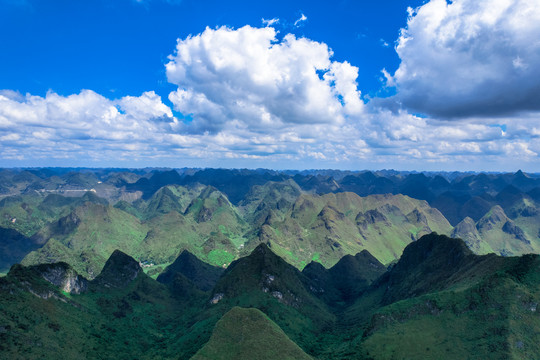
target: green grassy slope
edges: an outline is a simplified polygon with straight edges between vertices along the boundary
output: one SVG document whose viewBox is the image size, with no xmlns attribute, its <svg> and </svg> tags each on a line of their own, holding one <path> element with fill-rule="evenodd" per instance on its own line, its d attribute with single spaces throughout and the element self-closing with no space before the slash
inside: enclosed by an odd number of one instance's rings
<svg viewBox="0 0 540 360">
<path fill-rule="evenodd" d="M 195 185 L 189 188 L 171 185 L 163 187 L 146 200 L 137 200 L 132 203 L 121 201 L 113 207 L 90 192 L 82 198 L 65 198 L 59 195 L 51 195 L 37 202 L 35 208 L 43 207 L 49 209 L 49 222 L 43 218 L 39 224 L 47 224 L 34 234 L 34 238 L 46 243 L 44 247 L 27 255 L 23 263 L 28 265 L 46 262 L 65 261 L 74 265 L 78 272 L 92 278 L 97 274 L 114 249 L 120 249 L 145 264 L 145 271 L 157 275 L 185 249 L 212 265 L 226 266 L 239 257 L 249 254 L 260 242 L 271 244 L 273 251 L 300 269 L 313 260 L 331 267 L 345 254 L 354 254 L 366 249 L 384 263 L 395 260 L 407 244 L 425 233 L 433 231 L 450 232 L 451 227 L 438 211 L 430 208 L 427 203 L 399 195 L 376 195 L 363 198 L 351 193 L 321 195 L 305 194 L 293 180 L 283 182 L 272 182 L 255 187 L 237 207 L 230 203 L 224 194 L 210 186 Z M 15 209 L 22 209 L 24 201 L 13 198 Z M 4 201 L 7 208 L 12 209 L 9 201 Z"/>
<path fill-rule="evenodd" d="M 146 276 L 140 269 L 137 262 L 123 254 L 116 253 L 109 260 L 103 273 L 88 285 L 88 290 L 78 295 L 67 293 L 44 280 L 42 268 L 15 266 L 6 278 L 0 278 L 0 357 L 12 359 L 78 359 L 82 358 L 153 359 L 168 359 L 177 358 L 179 352 L 173 344 L 175 337 L 189 329 L 188 319 L 201 310 L 194 310 L 184 301 L 172 295 L 167 287 Z M 202 338 L 193 350 L 186 343 L 180 346 L 189 353 L 184 358 L 191 356 L 208 338 Z"/>
<path fill-rule="evenodd" d="M 350 352 L 372 359 L 454 359 L 458 358 L 481 359 L 498 359 L 521 358 L 538 350 L 534 339 L 537 335 L 540 321 L 535 308 L 539 300 L 538 289 L 540 284 L 539 259 L 538 255 L 528 255 L 523 257 L 505 258 L 493 255 L 479 256 L 472 254 L 461 241 L 431 234 L 408 246 L 400 261 L 386 274 L 373 284 L 371 289 L 352 306 L 345 311 L 346 328 L 352 341 L 335 353 L 337 359 Z M 531 329 L 528 334 L 523 329 L 527 327 Z M 352 325 L 356 323 L 364 324 L 358 327 Z"/>
<path fill-rule="evenodd" d="M 65 261 L 70 264 L 80 273 L 91 278 L 95 277 L 100 272 L 106 261 L 116 248 L 125 252 L 133 254 L 146 236 L 147 228 L 136 217 L 113 207 L 88 202 L 78 207 L 68 215 L 40 230 L 39 235 L 50 239 L 42 248 L 27 255 L 21 263 L 28 265 L 49 262 Z"/>
<path fill-rule="evenodd" d="M 506 256 L 519 255 L 530 253 L 536 253 L 540 252 L 540 241 L 538 234 L 540 227 L 540 215 L 536 213 L 536 207 L 530 207 L 531 203 L 524 203 L 520 204 L 516 204 L 516 208 L 522 211 L 515 210 L 514 215 L 514 219 L 509 218 L 501 206 L 497 205 L 492 207 L 488 212 L 475 223 L 472 219 L 466 218 L 458 224 L 452 233 L 452 236 L 463 238 L 471 248 L 480 254 L 492 252 Z M 526 206 L 529 210 L 524 211 L 520 205 Z"/>
<path fill-rule="evenodd" d="M 354 341 L 364 354 L 368 354 L 375 359 L 412 358 L 433 359 L 455 359 L 459 358 L 476 359 L 514 359 L 535 358 L 540 348 L 535 340 L 540 332 L 540 320 L 536 312 L 536 305 L 540 299 L 538 295 L 538 281 L 532 288 L 512 275 L 512 270 L 495 274 L 465 289 L 456 289 L 428 294 L 415 298 L 399 301 L 378 311 L 373 315 L 365 333 Z M 534 277 L 539 275 L 536 269 Z"/>
<path fill-rule="evenodd" d="M 376 195 L 361 197 L 353 193 L 340 193 L 336 194 L 316 195 L 301 194 L 287 211 L 280 209 L 280 213 L 271 209 L 257 234 L 260 241 L 272 243 L 274 251 L 296 266 L 302 268 L 313 259 L 328 267 L 333 266 L 343 255 L 359 253 L 363 249 L 367 250 L 383 263 L 388 263 L 398 258 L 407 244 L 432 231 L 449 234 L 452 228 L 446 219 L 436 210 L 429 207 L 425 201 L 420 201 L 401 195 Z"/>
<path fill-rule="evenodd" d="M 425 202 L 402 195 L 373 195 L 362 197 L 348 192 L 317 195 L 303 191 L 293 180 L 289 180 L 256 185 L 236 207 L 223 194 L 214 187 L 196 184 L 188 186 L 168 185 L 159 189 L 144 200 L 122 201 L 112 207 L 90 192 L 81 198 L 66 198 L 59 195 L 50 195 L 44 198 L 8 197 L 2 200 L 5 224 L 33 234 L 33 242 L 46 243 L 43 248 L 26 256 L 24 264 L 36 264 L 42 262 L 67 261 L 75 266 L 78 271 L 90 277 L 97 274 L 112 251 L 117 248 L 127 253 L 143 263 L 147 272 L 155 277 L 185 249 L 214 266 L 228 266 L 232 261 L 248 254 L 260 243 L 269 244 L 274 252 L 301 270 L 313 260 L 329 268 L 345 255 L 367 250 L 385 265 L 396 260 L 408 244 L 433 231 L 463 238 L 471 249 L 480 254 L 494 252 L 505 255 L 521 254 L 540 251 L 540 241 L 534 232 L 540 231 L 540 215 L 533 200 L 527 197 L 519 198 L 515 204 L 506 204 L 511 214 L 507 216 L 500 206 L 495 206 L 475 224 L 469 217 L 453 228 L 438 210 L 432 208 Z M 17 216 L 16 221 L 11 223 L 12 216 Z"/>
<path fill-rule="evenodd" d="M 77 198 L 70 198 L 55 194 L 44 195 L 39 193 L 32 193 L 25 195 L 7 197 L 0 200 L 0 226 L 14 229 L 26 236 L 30 237 L 43 227 L 52 222 L 66 215 L 76 207 L 87 201 L 96 200 L 88 196 Z"/>
<path fill-rule="evenodd" d="M 193 356 L 192 360 L 229 360 L 275 359 L 292 360 L 313 359 L 287 337 L 287 336 L 274 322 L 258 309 L 245 309 L 238 307 L 234 307 L 221 318 L 216 325 L 209 342 Z"/>
<path fill-rule="evenodd" d="M 265 244 L 260 244 L 251 254 L 232 263 L 223 274 L 212 291 L 211 302 L 215 302 L 214 310 L 224 312 L 234 306 L 249 307 L 256 307 L 263 311 L 285 331 L 291 339 L 304 348 L 310 350 L 315 346 L 317 334 L 334 323 L 335 317 L 325 303 L 316 297 L 312 290 L 311 281 L 299 271 L 274 253 Z"/>
<path fill-rule="evenodd" d="M 172 274 L 172 281 L 157 282 L 144 273 L 136 260 L 116 250 L 107 261 L 101 274 L 86 284 L 67 263 L 27 267 L 16 265 L 5 278 L 0 278 L 0 357 L 18 359 L 90 358 L 151 359 L 194 358 L 231 358 L 274 358 L 291 354 L 292 358 L 310 356 L 320 359 L 510 359 L 535 358 L 539 351 L 540 318 L 536 309 L 540 303 L 540 256 L 526 255 L 521 257 L 479 256 L 472 253 L 461 240 L 430 233 L 407 246 L 399 261 L 378 278 L 383 269 L 368 252 L 346 257 L 332 269 L 326 270 L 317 263 L 309 265 L 303 274 L 275 254 L 265 245 L 261 245 L 250 255 L 232 263 L 211 291 L 205 292 L 194 285 L 204 273 L 214 273 L 214 269 L 185 254 L 163 276 Z M 339 289 L 334 295 L 342 298 L 340 306 L 328 306 L 325 289 Z M 348 291 L 346 279 L 368 283 L 359 291 Z M 235 306 L 258 309 L 240 309 Z"/>
</svg>

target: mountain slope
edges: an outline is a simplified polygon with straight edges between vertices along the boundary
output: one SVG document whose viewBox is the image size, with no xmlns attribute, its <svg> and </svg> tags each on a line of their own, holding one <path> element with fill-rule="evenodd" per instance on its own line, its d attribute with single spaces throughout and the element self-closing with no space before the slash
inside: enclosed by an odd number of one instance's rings
<svg viewBox="0 0 540 360">
<path fill-rule="evenodd" d="M 380 276 L 385 268 L 366 251 L 341 259 L 331 270 L 314 261 L 301 272 L 277 256 L 263 243 L 248 256 L 234 261 L 219 279 L 211 292 L 203 292 L 193 284 L 212 272 L 186 252 L 162 275 L 165 279 L 172 274 L 172 281 L 157 282 L 145 274 L 136 260 L 119 251 L 114 251 L 95 280 L 87 281 L 66 263 L 47 264 L 28 267 L 16 264 L 0 282 L 0 357 L 12 359 L 55 358 L 135 358 L 144 359 L 167 358 L 216 358 L 220 356 L 238 358 L 279 357 L 274 350 L 290 353 L 293 358 L 343 359 L 524 359 L 535 358 L 539 352 L 540 319 L 537 310 L 540 299 L 540 256 L 503 257 L 492 254 L 480 256 L 471 252 L 462 240 L 432 233 L 408 245 L 399 261 Z M 326 288 L 341 300 L 339 306 L 326 306 Z M 179 291 L 173 289 L 176 285 L 185 287 Z M 258 309 L 240 309 L 235 306 L 249 307 Z"/>
<path fill-rule="evenodd" d="M 439 211 L 430 207 L 426 202 L 417 200 L 401 195 L 375 195 L 361 197 L 353 193 L 340 193 L 321 195 L 301 194 L 289 210 L 278 216 L 275 211 L 269 214 L 258 233 L 259 242 L 272 243 L 272 250 L 300 268 L 314 259 L 331 268 L 345 254 L 355 254 L 366 249 L 381 262 L 389 263 L 399 257 L 406 245 L 423 235 L 435 231 L 450 234 L 452 227 Z"/>
<path fill-rule="evenodd" d="M 247 309 L 234 307 L 221 318 L 216 325 L 209 342 L 193 356 L 191 360 L 249 360 L 253 359 L 268 360 L 275 359 L 292 360 L 313 359 L 292 342 L 287 336 L 274 322 L 258 309 Z"/>
<path fill-rule="evenodd" d="M 481 254 L 491 252 L 507 256 L 538 252 L 540 248 L 540 241 L 529 233 L 524 231 L 520 224 L 526 229 L 532 228 L 537 231 L 537 226 L 538 215 L 532 214 L 533 217 L 524 217 L 516 218 L 515 221 L 509 218 L 501 206 L 497 205 L 491 208 L 474 226 L 470 218 L 467 218 L 458 224 L 451 235 L 465 239 L 472 249 Z"/>
<path fill-rule="evenodd" d="M 41 247 L 42 246 L 31 239 L 26 237 L 14 229 L 0 227 L 0 273 L 8 271 L 12 264 L 19 263 L 28 253 Z"/>
<path fill-rule="evenodd" d="M 204 337 L 194 343 L 183 343 L 178 347 L 174 343 L 189 327 L 188 320 L 201 309 L 194 310 L 187 302 L 172 295 L 166 287 L 145 275 L 135 260 L 120 252 L 114 252 L 102 273 L 91 282 L 84 279 L 65 263 L 50 264 L 27 267 L 15 265 L 6 277 L 0 279 L 0 357 L 8 359 L 51 359 L 110 358 L 133 359 L 177 358 L 180 350 L 189 353 L 183 357 L 188 358 L 209 339 Z"/>
<path fill-rule="evenodd" d="M 189 252 L 184 250 L 173 263 L 166 268 L 157 278 L 157 281 L 166 284 L 171 282 L 174 278 L 176 274 L 182 274 L 198 288 L 203 291 L 209 291 L 214 287 L 224 270 L 223 268 L 215 267 L 205 263 Z"/>
<path fill-rule="evenodd" d="M 21 262 L 26 265 L 64 261 L 70 264 L 81 274 L 87 277 L 92 278 L 99 274 L 106 261 L 116 248 L 133 255 L 137 247 L 143 241 L 148 229 L 134 216 L 110 206 L 86 202 L 85 204 L 76 208 L 68 215 L 40 230 L 37 235 L 48 240 L 42 248 L 29 254 Z"/>
<path fill-rule="evenodd" d="M 316 338 L 319 333 L 334 323 L 335 317 L 325 303 L 316 297 L 312 290 L 311 281 L 297 269 L 272 252 L 265 244 L 261 244 L 248 256 L 234 261 L 226 270 L 214 288 L 210 299 L 211 311 L 219 311 L 223 313 L 234 306 L 249 307 L 256 307 L 264 312 L 284 330 L 293 341 L 303 348 L 313 348 L 316 344 Z"/>
<path fill-rule="evenodd" d="M 461 240 L 430 234 L 408 246 L 399 262 L 371 286 L 371 288 L 345 314 L 350 329 L 354 329 L 353 323 L 365 323 L 364 327 L 356 328 L 356 336 L 344 352 L 351 352 L 375 359 L 386 359 L 398 356 L 405 358 L 440 359 L 468 358 L 473 359 L 493 359 L 526 358 L 539 350 L 534 333 L 540 329 L 540 319 L 535 315 L 540 294 L 538 290 L 540 283 L 539 256 L 533 255 L 511 258 L 500 257 L 493 254 L 483 256 L 473 255 Z M 526 333 L 524 327 L 529 327 L 532 332 Z"/>
<path fill-rule="evenodd" d="M 364 250 L 354 256 L 350 255 L 346 255 L 339 260 L 332 268 L 328 269 L 324 268 L 320 263 L 312 262 L 303 269 L 302 273 L 312 281 L 309 285 L 311 291 L 331 306 L 347 304 L 355 300 L 377 279 L 386 272 L 387 268 L 383 265 L 366 250 Z"/>
</svg>

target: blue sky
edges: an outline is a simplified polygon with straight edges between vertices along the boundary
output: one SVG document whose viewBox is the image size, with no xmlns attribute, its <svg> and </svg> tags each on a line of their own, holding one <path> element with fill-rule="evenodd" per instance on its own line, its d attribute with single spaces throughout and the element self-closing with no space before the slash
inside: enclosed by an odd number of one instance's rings
<svg viewBox="0 0 540 360">
<path fill-rule="evenodd" d="M 236 167 L 443 170 L 540 171 L 540 69 L 540 10 L 534 0 L 328 1 L 283 1 L 261 2 L 234 1 L 148 0 L 84 1 L 0 0 L 0 166 L 191 166 Z"/>
</svg>

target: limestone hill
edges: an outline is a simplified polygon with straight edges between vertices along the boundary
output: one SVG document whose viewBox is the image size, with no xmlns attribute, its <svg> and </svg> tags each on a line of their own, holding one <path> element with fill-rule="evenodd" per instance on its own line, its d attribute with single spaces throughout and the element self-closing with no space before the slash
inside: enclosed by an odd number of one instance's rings
<svg viewBox="0 0 540 360">
<path fill-rule="evenodd" d="M 193 356 L 191 360 L 250 360 L 254 359 L 267 360 L 279 359 L 288 360 L 307 360 L 312 358 L 293 342 L 288 337 L 275 323 L 259 310 L 253 308 L 247 309 L 234 307 L 219 320 L 214 329 L 209 342 Z"/>
</svg>

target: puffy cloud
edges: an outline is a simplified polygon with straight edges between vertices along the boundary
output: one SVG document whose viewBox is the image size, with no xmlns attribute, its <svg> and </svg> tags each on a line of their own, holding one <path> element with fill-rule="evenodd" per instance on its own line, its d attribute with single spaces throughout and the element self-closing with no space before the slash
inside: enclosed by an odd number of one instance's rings
<svg viewBox="0 0 540 360">
<path fill-rule="evenodd" d="M 19 166 L 29 159 L 41 161 L 36 165 L 57 165 L 69 160 L 80 166 L 197 166 L 317 168 L 328 167 L 372 168 L 463 169 L 514 170 L 516 166 L 537 170 L 540 142 L 539 113 L 534 111 L 491 118 L 483 116 L 469 117 L 463 121 L 445 121 L 435 116 L 420 116 L 398 107 L 391 110 L 372 100 L 365 105 L 357 86 L 358 68 L 346 62 L 332 61 L 332 52 L 326 44 L 288 34 L 278 39 L 275 28 L 258 28 L 246 27 L 235 30 L 227 28 L 206 29 L 203 33 L 180 40 L 166 67 L 168 80 L 179 88 L 168 95 L 175 108 L 185 115 L 186 119 L 177 119 L 157 94 L 152 91 L 112 100 L 87 89 L 67 97 L 51 92 L 43 97 L 0 89 L 0 148 L 4 167 L 7 161 Z M 522 54 L 511 63 L 514 68 L 529 72 L 530 57 Z M 382 74 L 403 90 L 404 78 L 392 76 L 385 69 Z M 419 15 L 422 8 L 409 19 L 409 26 Z M 443 21 L 433 17 L 434 26 Z M 451 79 L 443 79 L 452 88 Z M 403 34 L 400 45 L 404 40 L 410 34 Z M 54 158 L 58 163 L 46 163 Z"/>
<path fill-rule="evenodd" d="M 283 129 L 257 127 L 253 128 L 237 120 L 226 123 L 220 131 L 213 133 L 188 133 L 185 125 L 172 116 L 172 112 L 154 92 L 146 92 L 139 96 L 127 96 L 113 101 L 89 90 L 84 90 L 77 94 L 62 96 L 51 91 L 44 97 L 28 94 L 24 95 L 11 91 L 0 91 L 0 148 L 3 160 L 24 161 L 45 165 L 61 164 L 68 160 L 81 165 L 99 165 L 110 162 L 120 165 L 133 166 L 133 162 L 140 161 L 147 165 L 168 164 L 176 159 L 188 159 L 195 162 L 204 159 L 239 161 L 259 161 L 263 159 L 276 162 L 288 159 L 322 159 L 320 147 L 325 147 L 325 157 L 340 158 L 340 152 L 333 149 L 335 144 L 350 140 L 351 133 L 341 134 L 340 129 L 346 124 L 328 123 L 311 124 L 305 123 L 295 123 Z M 342 81 L 351 69 L 343 64 L 341 68 L 336 68 L 336 87 L 346 87 Z"/>
<path fill-rule="evenodd" d="M 154 91 L 144 93 L 139 97 L 127 96 L 120 99 L 118 103 L 122 111 L 123 111 L 130 116 L 141 120 L 155 118 L 172 118 L 173 116 L 171 109 L 166 105 L 162 103 L 161 99 Z"/>
<path fill-rule="evenodd" d="M 416 116 L 403 110 L 396 112 L 368 107 L 359 117 L 348 117 L 345 121 L 313 124 L 305 123 L 290 123 L 278 128 L 251 127 L 244 123 L 232 120 L 216 132 L 191 133 L 186 130 L 186 125 L 171 116 L 171 111 L 154 92 L 147 92 L 138 97 L 126 97 L 112 101 L 90 90 L 64 97 L 51 92 L 44 97 L 2 91 L 0 98 L 0 123 L 8 124 L 0 129 L 0 149 L 3 161 L 38 161 L 38 165 L 62 164 L 69 161 L 79 165 L 97 165 L 112 164 L 116 166 L 158 165 L 171 166 L 239 166 L 290 167 L 370 167 L 425 168 L 431 163 L 434 169 L 446 163 L 448 167 L 463 169 L 479 168 L 498 169 L 502 162 L 515 166 L 517 160 L 527 164 L 535 164 L 540 152 L 540 133 L 537 116 L 533 113 L 519 118 L 499 118 L 497 123 L 486 123 L 486 119 L 471 119 L 467 122 L 450 122 Z M 484 163 L 492 158 L 491 166 Z M 347 71 L 346 67 L 333 72 Z"/>
<path fill-rule="evenodd" d="M 0 92 L 0 135 L 2 151 L 19 147 L 19 156 L 31 158 L 48 158 L 77 157 L 84 153 L 103 151 L 131 151 L 135 143 L 150 144 L 156 141 L 156 135 L 166 130 L 173 121 L 172 112 L 153 91 L 144 93 L 139 97 L 128 96 L 117 100 L 110 100 L 90 90 L 83 90 L 79 93 L 64 97 L 52 92 L 43 97 L 28 94 L 24 96 L 10 91 Z"/>
<path fill-rule="evenodd" d="M 405 165 L 409 168 L 426 168 L 451 170 L 458 169 L 476 170 L 515 171 L 519 166 L 533 171 L 538 171 L 537 163 L 540 152 L 540 132 L 536 135 L 530 130 L 538 126 L 538 117 L 536 113 L 523 114 L 518 117 L 509 117 L 488 119 L 483 117 L 469 118 L 465 121 L 456 121 L 452 122 L 413 115 L 404 110 L 392 111 L 382 108 L 374 108 L 370 105 L 369 121 L 365 122 L 359 133 L 360 138 L 364 140 L 370 153 L 368 158 L 385 165 L 392 164 L 398 168 Z"/>
<path fill-rule="evenodd" d="M 364 110 L 356 82 L 359 69 L 346 62 L 331 61 L 332 52 L 326 44 L 288 34 L 281 40 L 276 39 L 276 31 L 273 27 L 257 28 L 246 26 L 236 30 L 225 27 L 214 29 L 207 28 L 203 33 L 178 41 L 176 53 L 170 56 L 170 61 L 166 66 L 168 80 L 180 88 L 168 96 L 177 110 L 186 115 L 192 113 L 193 121 L 189 131 L 198 132 L 218 132 L 231 125 L 238 128 L 248 128 L 252 131 L 282 128 L 303 124 L 342 124 L 350 115 L 358 115 Z"/>
<path fill-rule="evenodd" d="M 516 114 L 523 111 L 540 110 L 540 52 L 540 7 L 537 0 L 456 0 L 449 2 L 445 0 L 432 0 L 417 9 L 411 10 L 406 29 L 402 29 L 396 48 L 402 62 L 388 85 L 396 84 L 398 92 L 397 98 L 407 108 L 436 116 L 448 117 L 487 116 L 498 116 L 506 114 Z"/>
</svg>

